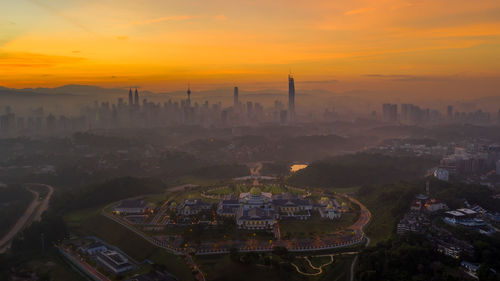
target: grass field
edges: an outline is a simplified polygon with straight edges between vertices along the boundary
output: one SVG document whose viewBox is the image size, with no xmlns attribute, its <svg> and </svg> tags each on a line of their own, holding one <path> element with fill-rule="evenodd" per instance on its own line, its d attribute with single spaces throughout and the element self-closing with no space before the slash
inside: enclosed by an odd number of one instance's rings
<svg viewBox="0 0 500 281">
<path fill-rule="evenodd" d="M 342 256 L 340 257 L 335 257 L 335 261 L 331 266 L 325 267 L 326 271 L 316 280 L 321 281 L 350 281 L 350 269 L 352 261 L 354 258 L 354 256 Z"/>
<path fill-rule="evenodd" d="M 318 270 L 311 268 L 307 261 L 303 258 L 297 257 L 293 262 L 302 272 L 307 273 L 314 274 L 318 272 Z"/>
<path fill-rule="evenodd" d="M 219 256 L 199 256 L 195 258 L 197 262 L 206 274 L 207 281 L 217 280 L 246 281 L 262 280 L 263 281 L 350 281 L 350 267 L 354 256 L 341 256 L 335 257 L 334 262 L 327 266 L 323 267 L 323 274 L 316 276 L 305 276 L 300 274 L 292 267 L 285 264 L 277 255 L 266 254 L 267 257 L 272 256 L 272 260 L 280 260 L 280 267 L 265 265 L 259 262 L 255 264 L 244 264 L 240 262 L 231 261 L 229 255 Z M 312 269 L 303 258 L 296 257 L 293 262 L 304 272 L 311 273 L 317 272 L 317 270 Z M 323 264 L 330 261 L 330 257 L 322 257 L 320 258 L 310 258 L 314 265 L 318 264 Z"/>
<path fill-rule="evenodd" d="M 310 257 L 309 259 L 314 266 L 319 267 L 325 264 L 330 262 L 331 260 L 331 258 L 327 256 L 323 256 L 325 257 Z"/>
<path fill-rule="evenodd" d="M 96 208 L 92 208 L 79 210 L 71 212 L 67 214 L 63 217 L 66 223 L 70 229 L 73 227 L 79 227 L 82 221 L 89 218 L 100 214 L 101 208 L 102 207 L 98 207 Z"/>
<path fill-rule="evenodd" d="M 334 191 L 338 193 L 347 193 L 345 194 L 355 193 L 359 190 L 360 186 L 354 186 L 352 187 L 336 187 L 329 189 L 332 191 Z"/>
<path fill-rule="evenodd" d="M 286 269 L 267 266 L 260 264 L 244 264 L 239 262 L 235 262 L 230 259 L 228 255 L 222 256 L 204 256 L 196 257 L 197 262 L 205 274 L 207 281 L 219 280 L 222 281 L 253 281 L 257 280 L 266 281 L 304 281 L 308 279 L 298 274 L 295 270 L 290 267 Z"/>
<path fill-rule="evenodd" d="M 253 185 L 238 184 L 234 186 L 222 186 L 211 190 L 206 194 L 217 195 L 226 195 L 233 194 L 237 195 L 241 193 L 249 192 Z M 304 192 L 303 190 L 294 188 L 288 188 L 284 187 L 274 184 L 264 185 L 258 187 L 263 192 L 268 192 L 274 194 L 280 194 L 288 192 L 297 195 L 303 194 Z"/>
<path fill-rule="evenodd" d="M 342 214 L 341 218 L 336 220 L 332 220 L 324 219 L 320 217 L 319 213 L 313 212 L 309 220 L 284 220 L 280 221 L 280 230 L 283 237 L 288 235 L 293 238 L 297 238 L 310 237 L 316 235 L 332 233 L 345 228 L 351 225 L 358 219 L 359 215 L 358 213 L 346 213 Z"/>
</svg>

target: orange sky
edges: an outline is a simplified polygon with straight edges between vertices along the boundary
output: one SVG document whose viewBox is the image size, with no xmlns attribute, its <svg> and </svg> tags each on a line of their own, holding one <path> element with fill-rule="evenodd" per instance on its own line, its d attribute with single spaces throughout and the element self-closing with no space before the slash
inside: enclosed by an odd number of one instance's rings
<svg viewBox="0 0 500 281">
<path fill-rule="evenodd" d="M 311 87 L 328 88 L 328 81 L 339 80 L 351 85 L 376 79 L 383 85 L 387 77 L 431 80 L 445 77 L 488 78 L 500 76 L 500 0 L 382 0 L 372 1 L 350 0 L 286 0 L 174 0 L 17 0 L 0 2 L 0 86 L 19 87 L 57 86 L 67 84 L 88 84 L 125 87 L 133 85 L 156 91 L 177 89 L 186 85 L 187 81 L 208 87 L 226 84 L 274 86 L 283 81 L 290 69 L 302 80 L 310 82 Z M 349 90 L 348 85 L 340 90 Z"/>
</svg>

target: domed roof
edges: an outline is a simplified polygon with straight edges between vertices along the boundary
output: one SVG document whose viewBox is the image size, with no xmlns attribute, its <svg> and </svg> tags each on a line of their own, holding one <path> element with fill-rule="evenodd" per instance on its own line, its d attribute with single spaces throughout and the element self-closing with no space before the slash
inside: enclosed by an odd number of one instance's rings
<svg viewBox="0 0 500 281">
<path fill-rule="evenodd" d="M 257 187 L 252 187 L 250 190 L 250 194 L 254 196 L 256 196 L 261 194 L 261 190 Z"/>
</svg>

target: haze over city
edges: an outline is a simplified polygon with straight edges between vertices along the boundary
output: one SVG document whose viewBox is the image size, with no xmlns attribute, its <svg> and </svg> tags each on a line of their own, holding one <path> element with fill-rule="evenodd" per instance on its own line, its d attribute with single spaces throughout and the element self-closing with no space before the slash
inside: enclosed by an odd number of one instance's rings
<svg viewBox="0 0 500 281">
<path fill-rule="evenodd" d="M 0 0 L 0 281 L 38 280 L 153 281 L 500 281 L 500 1 L 496 0 L 336 0 L 231 0 L 120 0 Z"/>
</svg>

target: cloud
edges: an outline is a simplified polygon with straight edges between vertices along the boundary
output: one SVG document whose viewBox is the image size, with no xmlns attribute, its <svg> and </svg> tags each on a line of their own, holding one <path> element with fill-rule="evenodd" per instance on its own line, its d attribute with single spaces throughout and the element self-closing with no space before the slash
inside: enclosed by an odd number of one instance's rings
<svg viewBox="0 0 500 281">
<path fill-rule="evenodd" d="M 362 8 L 348 11 L 343 14 L 345 15 L 354 15 L 366 13 L 374 10 L 374 8 L 370 8 L 366 7 L 368 8 Z"/>
<path fill-rule="evenodd" d="M 325 84 L 336 83 L 340 81 L 333 79 L 329 79 L 331 80 L 319 80 L 301 81 L 296 81 L 297 84 Z"/>
<path fill-rule="evenodd" d="M 227 17 L 223 14 L 219 14 L 221 15 L 217 15 L 213 18 L 217 21 L 223 21 L 227 20 Z"/>
<path fill-rule="evenodd" d="M 183 16 L 168 16 L 157 18 L 142 20 L 134 21 L 127 25 L 128 26 L 147 25 L 155 23 L 157 23 L 169 21 L 180 21 L 192 19 L 195 17 L 193 16 L 185 15 Z"/>
<path fill-rule="evenodd" d="M 54 15 L 70 24 L 87 32 L 92 34 L 96 34 L 95 33 L 88 29 L 88 28 L 72 18 L 65 15 L 61 13 L 57 10 L 51 6 L 38 0 L 27 0 L 34 4 L 50 13 L 50 14 Z"/>
<path fill-rule="evenodd" d="M 26 67 L 31 68 L 41 68 L 52 67 L 57 65 L 66 64 L 72 64 L 84 60 L 84 58 L 78 57 L 62 56 L 48 55 L 32 53 L 0 53 L 0 68 L 22 68 Z"/>
<path fill-rule="evenodd" d="M 115 38 L 118 40 L 123 40 L 121 41 L 128 40 L 129 37 L 127 36 L 116 36 Z"/>
<path fill-rule="evenodd" d="M 382 79 L 399 82 L 431 82 L 448 81 L 452 80 L 457 77 L 456 75 L 452 76 L 427 76 L 405 75 L 393 75 L 373 74 L 366 74 L 365 77 L 377 78 Z"/>
</svg>

